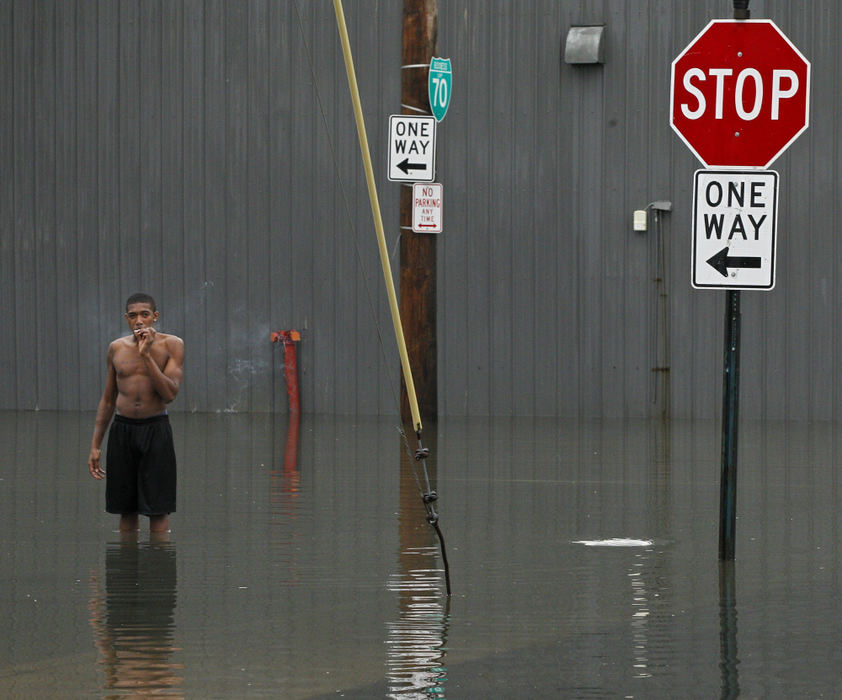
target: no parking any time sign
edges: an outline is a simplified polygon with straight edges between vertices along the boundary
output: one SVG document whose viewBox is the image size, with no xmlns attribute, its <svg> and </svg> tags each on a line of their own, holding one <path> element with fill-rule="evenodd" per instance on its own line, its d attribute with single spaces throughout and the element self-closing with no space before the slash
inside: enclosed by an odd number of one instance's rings
<svg viewBox="0 0 842 700">
<path fill-rule="evenodd" d="M 442 198 L 443 188 L 441 183 L 414 183 L 413 188 L 413 206 L 412 229 L 414 233 L 442 233 Z"/>
</svg>

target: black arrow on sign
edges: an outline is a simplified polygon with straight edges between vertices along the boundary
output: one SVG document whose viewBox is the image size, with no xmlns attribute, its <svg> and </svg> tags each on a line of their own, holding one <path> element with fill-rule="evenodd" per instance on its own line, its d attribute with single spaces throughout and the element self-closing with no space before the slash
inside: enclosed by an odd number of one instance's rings
<svg viewBox="0 0 842 700">
<path fill-rule="evenodd" d="M 411 163 L 407 157 L 403 161 L 397 164 L 397 167 L 405 173 L 403 174 L 409 174 L 409 170 L 426 170 L 427 168 L 426 163 Z"/>
<path fill-rule="evenodd" d="M 729 257 L 728 254 L 729 248 L 726 247 L 707 260 L 708 264 L 726 278 L 728 275 L 728 268 L 761 268 L 761 257 L 743 257 L 739 256 Z"/>
</svg>

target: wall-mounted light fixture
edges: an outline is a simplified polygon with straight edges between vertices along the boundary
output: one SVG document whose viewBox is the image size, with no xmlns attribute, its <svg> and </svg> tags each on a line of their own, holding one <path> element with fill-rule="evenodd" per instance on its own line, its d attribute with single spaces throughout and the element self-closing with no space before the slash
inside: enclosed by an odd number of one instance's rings
<svg viewBox="0 0 842 700">
<path fill-rule="evenodd" d="M 565 45 L 564 59 L 567 64 L 604 64 L 604 25 L 593 25 L 591 26 L 571 26 L 568 32 Z"/>
</svg>

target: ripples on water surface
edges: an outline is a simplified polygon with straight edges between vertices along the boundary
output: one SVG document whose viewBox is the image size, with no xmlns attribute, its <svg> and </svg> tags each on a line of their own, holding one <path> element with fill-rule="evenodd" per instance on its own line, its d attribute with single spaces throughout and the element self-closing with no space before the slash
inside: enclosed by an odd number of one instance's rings
<svg viewBox="0 0 842 700">
<path fill-rule="evenodd" d="M 280 415 L 173 415 L 180 465 L 179 508 L 170 538 L 153 541 L 144 527 L 137 538 L 119 538 L 115 519 L 103 512 L 103 486 L 89 478 L 85 464 L 93 413 L 0 413 L 0 491 L 2 576 L 0 610 L 7 627 L 0 641 L 0 696 L 13 698 L 146 696 L 221 698 L 790 697 L 835 696 L 840 662 L 840 449 L 833 425 L 750 424 L 741 431 L 736 565 L 718 565 L 719 427 L 711 423 L 586 422 L 537 420 L 447 420 L 424 431 L 433 456 L 428 462 L 449 555 L 454 595 L 447 599 L 436 535 L 426 522 L 412 468 L 392 420 L 303 417 L 297 431 Z"/>
</svg>

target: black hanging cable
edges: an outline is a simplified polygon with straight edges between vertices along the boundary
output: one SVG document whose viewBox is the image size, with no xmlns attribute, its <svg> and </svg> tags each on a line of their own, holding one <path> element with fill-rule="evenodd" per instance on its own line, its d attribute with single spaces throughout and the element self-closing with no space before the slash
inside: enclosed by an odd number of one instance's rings
<svg viewBox="0 0 842 700">
<path fill-rule="evenodd" d="M 439 517 L 434 505 L 438 499 L 438 495 L 431 487 L 426 461 L 430 454 L 429 448 L 423 447 L 420 434 L 417 434 L 418 446 L 413 454 L 407 437 L 402 427 L 397 428 L 403 439 L 412 467 L 413 474 L 425 509 L 427 522 L 432 526 L 439 540 L 445 579 L 447 596 L 451 596 L 451 586 L 449 568 L 444 537 L 438 523 Z M 421 465 L 425 489 L 422 485 L 415 465 L 416 461 Z"/>
</svg>

